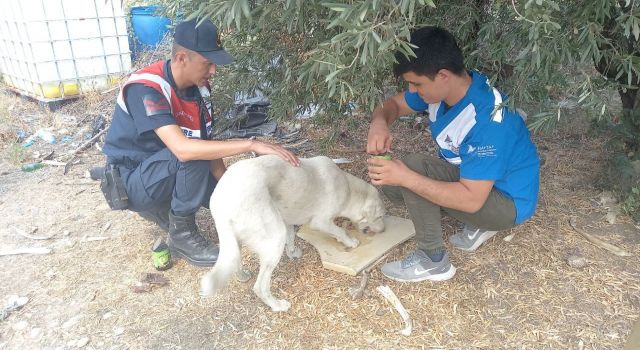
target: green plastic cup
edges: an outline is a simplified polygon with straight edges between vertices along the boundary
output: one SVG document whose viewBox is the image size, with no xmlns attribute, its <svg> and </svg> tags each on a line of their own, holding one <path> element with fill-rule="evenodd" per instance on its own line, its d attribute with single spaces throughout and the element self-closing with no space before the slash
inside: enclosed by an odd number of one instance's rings
<svg viewBox="0 0 640 350">
<path fill-rule="evenodd" d="M 154 244 L 152 251 L 152 261 L 154 268 L 161 271 L 169 269 L 171 266 L 171 256 L 169 248 L 162 238 L 158 238 Z"/>
<path fill-rule="evenodd" d="M 392 158 L 391 154 L 386 153 L 384 154 L 374 155 L 373 158 L 377 158 L 387 160 L 392 160 Z"/>
</svg>

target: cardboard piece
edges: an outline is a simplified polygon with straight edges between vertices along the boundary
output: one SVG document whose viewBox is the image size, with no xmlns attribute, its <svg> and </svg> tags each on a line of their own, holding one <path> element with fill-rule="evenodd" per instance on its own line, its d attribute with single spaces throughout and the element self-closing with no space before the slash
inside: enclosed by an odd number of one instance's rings
<svg viewBox="0 0 640 350">
<path fill-rule="evenodd" d="M 347 248 L 331 236 L 325 233 L 314 230 L 305 225 L 299 229 L 297 235 L 315 247 L 319 253 L 324 267 L 331 270 L 348 274 L 354 276 L 372 264 L 389 251 L 415 234 L 415 230 L 413 224 L 410 220 L 392 216 L 387 216 L 384 218 L 385 224 L 385 231 L 378 234 L 365 234 L 360 232 L 356 229 L 348 231 L 348 235 L 356 238 L 360 241 L 360 245 L 354 249 Z"/>
</svg>

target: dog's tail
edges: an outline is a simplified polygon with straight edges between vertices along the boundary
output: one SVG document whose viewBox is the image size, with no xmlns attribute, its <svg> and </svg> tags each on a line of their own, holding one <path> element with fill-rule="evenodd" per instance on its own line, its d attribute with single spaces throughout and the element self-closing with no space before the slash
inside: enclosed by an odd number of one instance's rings
<svg viewBox="0 0 640 350">
<path fill-rule="evenodd" d="M 234 232 L 232 223 L 225 220 L 216 225 L 220 244 L 220 252 L 215 266 L 208 272 L 204 275 L 201 281 L 201 294 L 204 296 L 209 296 L 214 294 L 225 286 L 233 274 L 238 271 L 241 257 L 238 243 Z"/>
</svg>

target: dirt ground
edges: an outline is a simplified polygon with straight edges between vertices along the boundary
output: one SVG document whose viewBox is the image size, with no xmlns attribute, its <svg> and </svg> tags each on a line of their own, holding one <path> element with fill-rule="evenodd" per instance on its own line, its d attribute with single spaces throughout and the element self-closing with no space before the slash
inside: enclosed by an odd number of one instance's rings
<svg viewBox="0 0 640 350">
<path fill-rule="evenodd" d="M 162 231 L 129 211 L 110 211 L 96 183 L 87 178 L 84 172 L 104 161 L 96 145 L 77 153 L 66 176 L 62 166 L 50 165 L 32 172 L 20 171 L 20 164 L 43 158 L 53 150 L 52 160 L 68 162 L 69 154 L 89 138 L 100 115 L 109 118 L 115 92 L 94 96 L 72 103 L 53 113 L 39 109 L 36 104 L 3 91 L 0 100 L 0 251 L 29 247 L 50 247 L 51 254 L 0 256 L 0 308 L 14 296 L 29 298 L 23 307 L 0 315 L 0 349 L 463 349 L 622 349 L 640 312 L 640 229 L 627 217 L 619 213 L 614 223 L 607 222 L 616 207 L 594 186 L 608 156 L 603 147 L 610 135 L 593 133 L 578 113 L 553 133 L 534 137 L 543 160 L 540 202 L 537 214 L 523 225 L 495 237 L 473 254 L 449 250 L 458 274 L 450 282 L 402 284 L 387 279 L 374 267 L 367 288 L 371 295 L 352 300 L 347 289 L 360 283 L 360 279 L 323 269 L 316 250 L 298 239 L 304 255 L 298 262 L 283 258 L 274 275 L 273 293 L 293 303 L 289 313 L 272 313 L 251 291 L 253 279 L 246 283 L 233 281 L 220 296 L 203 299 L 198 295 L 199 279 L 206 270 L 178 261 L 172 268 L 162 273 L 169 285 L 140 284 L 146 273 L 156 272 L 151 265 L 151 244 Z M 301 138 L 290 145 L 302 155 L 326 154 L 354 160 L 343 169 L 365 179 L 364 139 L 368 125 L 365 118 L 342 125 L 328 149 L 319 147 L 327 133 L 308 122 L 302 123 Z M 395 158 L 414 151 L 431 152 L 427 132 L 410 123 L 397 124 Z M 412 335 L 401 336 L 402 320 L 394 309 L 374 288 L 388 284 L 414 319 Z M 34 131 L 50 125 L 61 141 L 52 145 L 38 139 L 29 149 L 15 144 L 17 130 Z M 632 254 L 622 258 L 590 243 L 568 224 L 573 217 L 576 227 Z M 209 212 L 200 210 L 197 219 L 206 235 L 216 238 Z M 392 251 L 385 260 L 398 259 L 416 246 L 411 240 Z M 446 236 L 453 234 L 458 224 L 447 219 L 444 226 Z M 245 263 L 256 273 L 257 261 L 244 251 Z M 392 214 L 407 217 L 403 208 L 389 208 Z"/>
</svg>

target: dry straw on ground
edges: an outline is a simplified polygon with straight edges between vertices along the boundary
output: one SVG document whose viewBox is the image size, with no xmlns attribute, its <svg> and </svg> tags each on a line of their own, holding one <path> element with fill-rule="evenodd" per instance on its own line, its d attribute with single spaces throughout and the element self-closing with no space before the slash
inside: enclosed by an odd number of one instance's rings
<svg viewBox="0 0 640 350">
<path fill-rule="evenodd" d="M 222 294 L 202 300 L 198 294 L 199 279 L 205 271 L 180 262 L 163 274 L 170 284 L 151 288 L 147 294 L 131 291 L 144 273 L 151 272 L 150 249 L 155 236 L 162 234 L 156 227 L 131 213 L 108 210 L 96 183 L 84 178 L 85 170 L 104 161 L 96 147 L 81 153 L 67 176 L 59 167 L 49 167 L 27 174 L 8 164 L 0 181 L 0 235 L 2 247 L 51 247 L 52 255 L 0 257 L 2 266 L 1 303 L 7 295 L 29 296 L 29 302 L 0 322 L 0 349 L 41 349 L 70 348 L 86 341 L 86 349 L 570 349 L 621 349 L 640 310 L 640 231 L 623 215 L 613 225 L 604 220 L 606 209 L 599 204 L 600 190 L 593 185 L 608 155 L 604 149 L 607 135 L 587 135 L 587 126 L 575 117 L 572 125 L 564 125 L 553 134 L 534 137 L 545 162 L 542 168 L 540 204 L 537 214 L 525 224 L 496 236 L 474 254 L 450 250 L 452 262 L 459 270 L 454 279 L 441 283 L 402 284 L 385 279 L 375 267 L 367 284 L 372 296 L 352 300 L 348 291 L 361 279 L 323 269 L 314 248 L 298 240 L 305 254 L 298 262 L 283 258 L 274 275 L 273 292 L 293 302 L 289 313 L 272 313 L 251 291 L 252 283 L 232 282 Z M 350 158 L 353 162 L 341 168 L 366 179 L 364 144 L 368 125 L 364 116 L 352 129 L 345 124 L 326 153 L 333 158 Z M 411 152 L 434 152 L 425 131 L 408 123 L 399 123 L 394 130 L 396 159 Z M 108 113 L 116 91 L 90 103 L 85 100 L 69 105 L 59 113 L 74 115 L 78 121 L 85 115 Z M 409 338 L 398 334 L 404 323 L 393 307 L 374 289 L 381 284 L 391 287 L 413 319 L 413 331 Z M 568 224 L 573 217 L 577 227 L 633 254 L 629 257 L 619 257 L 588 242 Z M 302 151 L 305 156 L 319 155 L 318 140 L 327 134 L 325 128 L 305 122 L 299 137 L 316 146 Z M 209 213 L 203 209 L 196 216 L 205 234 L 215 239 L 214 226 Z M 401 258 L 416 246 L 411 241 L 390 252 L 388 260 Z M 49 240 L 33 240 L 16 233 L 13 227 L 29 233 L 36 226 L 38 235 L 54 237 Z M 451 235 L 457 227 L 456 221 L 445 219 L 445 236 Z M 256 274 L 257 261 L 245 251 L 246 265 Z M 583 258 L 582 267 L 571 267 L 569 257 Z M 406 217 L 405 209 L 389 207 L 389 213 Z M 22 107 L 28 102 L 4 96 Z M 502 239 L 512 234 L 510 242 Z"/>
</svg>

